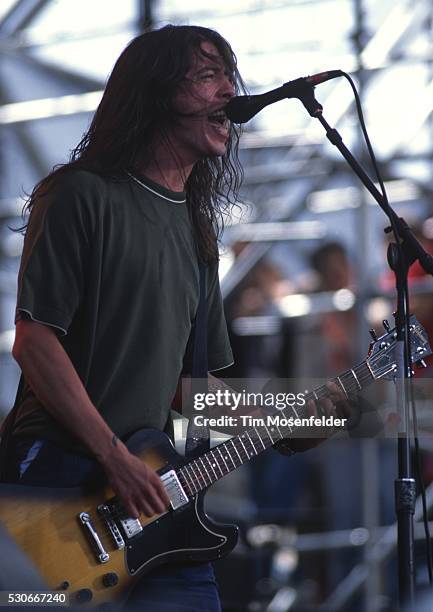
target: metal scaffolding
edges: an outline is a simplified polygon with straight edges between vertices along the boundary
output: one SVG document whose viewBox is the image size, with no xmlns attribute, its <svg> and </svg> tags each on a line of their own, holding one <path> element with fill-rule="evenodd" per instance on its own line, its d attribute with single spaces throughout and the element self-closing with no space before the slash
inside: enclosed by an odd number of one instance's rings
<svg viewBox="0 0 433 612">
<path fill-rule="evenodd" d="M 253 218 L 246 228 L 228 224 L 223 246 L 229 250 L 238 240 L 249 241 L 248 245 L 220 281 L 224 297 L 229 298 L 258 263 L 289 239 L 295 262 L 305 261 L 309 245 L 318 243 L 325 237 L 356 242 L 349 245 L 356 261 L 357 290 L 354 299 L 358 322 L 357 353 L 361 358 L 366 350 L 367 311 L 371 300 L 382 293 L 376 282 L 377 263 L 368 262 L 366 254 L 372 253 L 372 232 L 377 236 L 387 221 L 377 214 L 364 190 L 352 176 L 346 164 L 335 155 L 326 139 L 311 124 L 313 120 L 306 117 L 304 123 L 286 133 L 271 133 L 254 122 L 241 140 L 241 154 L 245 170 L 242 198 L 253 212 Z M 86 72 L 52 63 L 34 51 L 57 41 L 95 39 L 95 44 L 110 31 L 88 22 L 88 32 L 43 36 L 32 33 L 32 25 L 50 7 L 50 0 L 16 0 L 0 19 L 0 207 L 0 415 L 6 413 L 12 404 L 18 373 L 10 355 L 13 337 L 13 315 L 16 276 L 21 243 L 17 234 L 11 235 L 7 226 L 19 223 L 23 185 L 27 190 L 51 169 L 56 160 L 50 149 L 50 142 L 58 152 L 57 137 L 63 130 L 68 137 L 62 139 L 63 157 L 69 144 L 78 141 L 85 122 L 96 107 L 102 94 L 104 79 L 91 76 Z M 417 110 L 409 125 L 380 158 L 380 165 L 387 183 L 402 203 L 410 201 L 419 219 L 432 213 L 431 198 L 433 103 L 432 9 L 430 0 L 396 0 L 376 24 L 371 18 L 372 4 L 364 0 L 348 0 L 342 3 L 352 11 L 353 29 L 342 34 L 350 43 L 351 54 L 342 58 L 357 80 L 362 100 L 397 66 L 425 69 L 426 78 Z M 167 21 L 226 25 L 231 18 L 256 19 L 286 10 L 312 10 L 330 0 L 305 0 L 289 3 L 268 1 L 244 3 L 242 8 L 201 8 L 193 2 L 193 8 L 175 0 L 163 4 L 153 0 L 136 0 L 135 20 L 126 28 L 131 35 Z M 378 567 L 393 545 L 393 537 L 380 549 L 382 539 L 366 541 L 364 563 L 354 569 L 328 601 L 324 609 L 343 609 L 351 593 L 364 584 L 367 610 L 379 610 L 380 588 L 376 572 L 367 571 L 372 562 Z M 334 82 L 333 88 L 315 92 L 326 111 L 332 111 L 332 124 L 347 131 L 359 158 L 367 165 L 355 118 L 353 101 L 345 83 Z M 378 472 L 375 443 L 369 440 L 362 447 L 363 474 Z M 312 202 L 321 203 L 331 192 L 335 202 L 331 221 L 315 212 Z M 379 525 L 378 507 L 365 505 L 364 525 L 372 534 Z M 378 483 L 364 477 L 365 498 L 371 500 L 377 493 Z M 288 54 L 297 53 L 293 45 L 276 41 L 276 49 Z M 342 229 L 342 224 L 356 227 L 349 239 Z M 255 321 L 261 330 L 277 329 L 272 321 L 267 329 L 263 321 Z M 300 233 L 300 223 L 315 223 L 306 233 Z M 27 91 L 25 85 L 30 76 L 36 93 Z M 418 138 L 423 146 L 407 149 Z M 251 45 L 250 56 L 257 54 L 257 45 Z M 276 257 L 284 268 L 284 259 L 279 251 Z M 280 236 L 275 239 L 275 224 L 279 225 Z M 10 78 L 15 71 L 20 75 L 16 82 Z M 385 297 L 391 312 L 391 302 L 387 293 Z M 335 309 L 331 297 L 327 308 Z M 291 316 L 280 311 L 279 317 Z M 50 140 L 42 135 L 50 132 Z"/>
</svg>

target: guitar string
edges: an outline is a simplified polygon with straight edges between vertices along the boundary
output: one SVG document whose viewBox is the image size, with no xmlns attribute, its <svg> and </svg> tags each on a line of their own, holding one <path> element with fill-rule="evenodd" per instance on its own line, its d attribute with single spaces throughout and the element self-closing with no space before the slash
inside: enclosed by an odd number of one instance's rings
<svg viewBox="0 0 433 612">
<path fill-rule="evenodd" d="M 380 376 L 374 376 L 368 368 L 367 360 L 331 380 L 333 380 L 344 392 L 345 388 L 340 381 L 345 377 L 350 376 L 350 383 L 346 380 L 345 382 L 349 392 L 357 392 L 363 387 L 363 383 L 380 378 Z M 196 466 L 200 477 L 198 479 L 193 469 L 194 479 L 190 474 L 189 476 L 195 488 L 199 487 L 199 491 L 208 486 L 220 478 L 218 477 L 214 479 L 208 475 L 210 482 L 209 484 L 198 466 Z M 329 389 L 328 389 L 325 384 L 306 396 L 310 399 L 315 399 L 314 394 L 318 396 L 323 395 L 329 395 Z M 217 459 L 213 458 L 216 463 L 213 467 L 217 466 L 224 476 L 241 465 L 244 461 L 239 457 L 240 463 L 233 462 L 234 467 L 225 471 Z M 383 354 L 369 358 L 368 362 L 372 366 L 376 365 L 383 358 Z M 243 451 L 241 447 L 236 448 L 235 444 L 239 442 L 243 445 L 240 435 L 231 439 L 235 448 L 238 453 Z M 259 454 L 252 443 L 253 452 L 250 454 L 245 451 L 246 456 L 245 459 L 249 459 L 258 454 Z M 185 483 L 189 491 L 194 494 L 188 482 Z M 289 429 L 283 428 L 283 430 L 289 434 L 293 432 Z M 263 438 L 258 434 L 262 443 L 266 436 Z M 224 443 L 213 448 L 218 448 L 227 443 Z M 209 458 L 203 454 L 207 461 L 209 464 Z M 272 439 L 273 444 L 279 439 Z M 353 384 L 353 379 L 357 380 L 356 384 Z M 381 376 L 383 376 L 387 373 L 385 371 Z M 264 432 L 262 427 L 262 434 Z M 264 450 L 267 447 L 260 450 Z M 185 469 L 185 467 L 180 469 Z"/>
<path fill-rule="evenodd" d="M 243 464 L 245 460 L 249 460 L 271 446 L 280 439 L 287 437 L 293 433 L 289 426 L 283 426 L 277 427 L 280 437 L 274 440 L 265 426 L 257 426 L 263 435 L 261 436 L 256 427 L 252 428 L 257 432 L 257 438 L 253 437 L 249 443 L 252 449 L 251 454 L 249 454 L 244 445 L 240 435 L 236 436 L 212 449 L 219 449 L 224 446 L 224 450 L 229 454 L 220 456 L 225 459 L 230 459 L 234 466 L 230 469 L 227 465 L 223 467 L 217 458 L 212 454 L 214 464 L 211 463 L 208 455 L 211 451 L 202 455 L 201 459 L 204 467 L 203 458 L 205 458 L 215 475 L 215 479 L 207 473 L 209 484 L 204 474 L 197 463 L 197 459 L 192 461 L 179 468 L 176 473 L 186 493 L 192 497 L 218 480 Z M 350 381 L 345 381 L 348 388 L 349 392 L 355 392 L 361 390 L 359 386 L 363 387 L 364 383 L 378 379 L 384 376 L 386 372 L 379 376 L 375 377 L 369 369 L 367 363 L 373 368 L 383 357 L 383 355 L 378 355 L 362 362 L 353 368 L 332 379 L 340 388 L 343 391 L 347 390 L 340 380 L 350 375 Z M 309 399 L 320 399 L 330 393 L 326 385 L 322 385 L 305 396 Z M 110 513 L 110 518 L 115 519 L 125 515 L 117 502 L 116 507 L 120 509 L 114 510 Z M 231 456 L 230 452 L 225 447 L 230 441 L 239 456 L 239 462 Z M 105 533 L 111 536 L 111 532 L 103 516 L 97 515 L 97 521 L 103 523 Z M 252 440 L 260 441 L 263 447 L 257 450 Z M 214 467 L 218 467 L 221 473 L 221 477 L 216 474 Z M 269 444 L 264 429 L 272 441 L 270 445 Z M 186 471 L 187 466 L 191 468 L 192 475 Z M 248 435 L 253 433 L 251 428 L 247 428 Z M 194 493 L 189 482 L 190 480 L 196 491 Z M 286 436 L 281 436 L 280 430 L 288 434 Z M 298 409 L 301 414 L 303 413 L 302 407 Z M 360 384 L 353 384 L 353 379 Z M 291 408 L 292 412 L 296 415 L 298 414 Z M 245 454 L 244 461 L 241 457 Z M 195 469 L 191 466 L 195 463 Z M 196 476 L 195 470 L 196 470 L 199 477 Z M 188 479 L 184 475 L 188 473 Z M 282 412 L 287 411 L 286 407 Z"/>
</svg>

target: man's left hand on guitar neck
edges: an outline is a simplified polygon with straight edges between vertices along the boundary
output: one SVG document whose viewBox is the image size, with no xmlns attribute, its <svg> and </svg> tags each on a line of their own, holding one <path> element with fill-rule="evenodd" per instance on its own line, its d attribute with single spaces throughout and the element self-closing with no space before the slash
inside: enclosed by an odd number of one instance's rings
<svg viewBox="0 0 433 612">
<path fill-rule="evenodd" d="M 328 381 L 326 385 L 328 392 L 327 396 L 317 400 L 309 400 L 306 404 L 306 416 L 344 418 L 350 420 L 354 414 L 354 405 L 353 398 L 349 399 L 341 387 L 334 382 Z M 316 446 L 327 439 L 327 437 L 316 436 L 314 437 L 301 437 L 285 438 L 275 444 L 275 449 L 284 454 L 291 454 L 305 451 Z M 189 376 L 184 376 L 180 378 L 172 405 L 172 409 L 182 414 L 182 398 L 190 397 L 191 391 L 191 380 Z M 208 373 L 208 391 L 214 393 L 218 391 L 233 393 L 233 389 L 222 380 Z M 213 418 L 233 415 L 232 406 L 225 405 L 208 406 L 208 417 Z M 263 418 L 269 415 L 269 411 L 262 407 L 255 407 L 241 404 L 238 408 L 244 414 L 252 417 Z M 230 427 L 216 428 L 230 434 L 239 433 L 238 429 L 235 433 Z"/>
</svg>

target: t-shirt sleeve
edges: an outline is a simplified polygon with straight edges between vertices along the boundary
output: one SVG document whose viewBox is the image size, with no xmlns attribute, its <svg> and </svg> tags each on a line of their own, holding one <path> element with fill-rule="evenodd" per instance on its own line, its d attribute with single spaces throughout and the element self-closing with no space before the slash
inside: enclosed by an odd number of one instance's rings
<svg viewBox="0 0 433 612">
<path fill-rule="evenodd" d="M 218 262 L 207 269 L 207 306 L 208 310 L 207 314 L 208 324 L 208 371 L 215 371 L 230 366 L 234 361 L 229 339 L 218 275 Z"/>
<path fill-rule="evenodd" d="M 89 256 L 89 246 L 91 242 L 92 223 L 89 202 L 89 195 L 79 184 L 75 185 L 71 178 L 61 177 L 44 195 L 38 198 L 31 213 L 25 239 L 18 281 L 18 290 L 16 320 L 24 316 L 54 327 L 65 335 L 83 296 L 85 271 Z"/>
</svg>

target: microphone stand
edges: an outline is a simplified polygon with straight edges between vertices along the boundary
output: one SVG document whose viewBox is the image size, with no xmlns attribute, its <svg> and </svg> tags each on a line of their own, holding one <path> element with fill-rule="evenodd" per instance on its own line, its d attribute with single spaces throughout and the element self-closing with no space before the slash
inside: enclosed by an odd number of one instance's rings
<svg viewBox="0 0 433 612">
<path fill-rule="evenodd" d="M 395 481 L 395 505 L 397 518 L 398 536 L 399 600 L 401 605 L 413 605 L 415 593 L 414 550 L 413 516 L 415 507 L 416 485 L 412 473 L 409 431 L 410 430 L 409 387 L 413 375 L 410 354 L 410 330 L 407 325 L 409 309 L 409 297 L 407 275 L 411 264 L 418 260 L 426 273 L 433 275 L 433 257 L 426 252 L 413 234 L 403 218 L 398 217 L 346 146 L 337 130 L 329 126 L 322 113 L 323 108 L 314 96 L 314 86 L 310 85 L 299 98 L 311 116 L 318 119 L 326 131 L 326 136 L 342 155 L 390 220 L 391 226 L 385 232 L 395 231 L 398 244 L 390 243 L 387 255 L 388 263 L 395 274 L 397 295 L 396 325 L 397 369 L 396 375 L 397 397 L 397 405 L 400 417 L 400 425 L 398 441 L 398 477 Z"/>
</svg>

